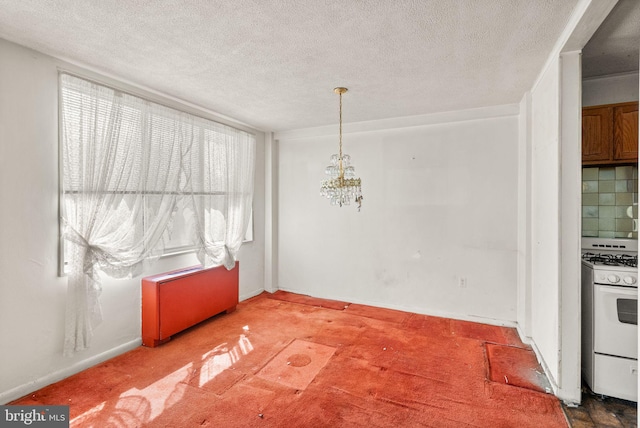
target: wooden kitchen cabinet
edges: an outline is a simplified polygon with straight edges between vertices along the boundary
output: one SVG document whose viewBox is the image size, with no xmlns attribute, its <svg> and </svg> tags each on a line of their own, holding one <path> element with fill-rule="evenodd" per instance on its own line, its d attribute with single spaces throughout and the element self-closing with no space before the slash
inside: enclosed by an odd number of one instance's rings
<svg viewBox="0 0 640 428">
<path fill-rule="evenodd" d="M 582 157 L 583 165 L 604 165 L 636 163 L 638 159 L 638 102 L 597 106 L 583 108 L 582 125 Z"/>
<path fill-rule="evenodd" d="M 610 107 L 589 107 L 583 109 L 582 120 L 582 154 L 583 164 L 594 164 L 612 161 L 613 143 L 613 109 Z"/>
<path fill-rule="evenodd" d="M 613 139 L 614 159 L 620 161 L 638 162 L 638 103 L 630 103 L 613 108 L 614 122 Z"/>
</svg>

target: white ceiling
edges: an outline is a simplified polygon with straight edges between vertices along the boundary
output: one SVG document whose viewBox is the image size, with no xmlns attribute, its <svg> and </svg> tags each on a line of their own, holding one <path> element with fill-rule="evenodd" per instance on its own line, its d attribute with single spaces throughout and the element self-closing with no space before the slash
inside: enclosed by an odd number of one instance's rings
<svg viewBox="0 0 640 428">
<path fill-rule="evenodd" d="M 620 0 L 601 25 L 583 50 L 583 77 L 590 77 L 638 71 L 640 59 L 640 0 Z"/>
<path fill-rule="evenodd" d="M 332 90 L 339 85 L 351 89 L 344 97 L 344 122 L 353 122 L 514 103 L 518 103 L 524 92 L 530 88 L 578 0 L 347 0 L 170 0 L 144 1 L 96 0 L 0 0 L 0 37 L 54 56 L 79 63 L 188 101 L 262 129 L 278 131 L 332 124 L 337 122 L 337 97 Z"/>
</svg>

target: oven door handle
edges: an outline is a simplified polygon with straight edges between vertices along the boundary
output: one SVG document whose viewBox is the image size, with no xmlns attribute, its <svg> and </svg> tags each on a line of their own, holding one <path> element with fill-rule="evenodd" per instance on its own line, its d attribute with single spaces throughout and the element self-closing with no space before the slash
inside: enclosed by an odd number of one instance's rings
<svg viewBox="0 0 640 428">
<path fill-rule="evenodd" d="M 639 291 L 635 288 L 631 288 L 611 286 L 599 285 L 599 291 L 606 293 L 613 294 L 619 294 L 633 296 L 637 296 Z"/>
</svg>

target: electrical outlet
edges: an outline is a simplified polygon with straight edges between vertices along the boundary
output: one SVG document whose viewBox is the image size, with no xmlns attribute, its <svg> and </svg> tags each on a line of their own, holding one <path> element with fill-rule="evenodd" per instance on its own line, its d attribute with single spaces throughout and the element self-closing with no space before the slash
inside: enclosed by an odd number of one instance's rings
<svg viewBox="0 0 640 428">
<path fill-rule="evenodd" d="M 462 276 L 458 278 L 458 283 L 460 288 L 466 288 L 467 286 L 467 278 Z"/>
</svg>

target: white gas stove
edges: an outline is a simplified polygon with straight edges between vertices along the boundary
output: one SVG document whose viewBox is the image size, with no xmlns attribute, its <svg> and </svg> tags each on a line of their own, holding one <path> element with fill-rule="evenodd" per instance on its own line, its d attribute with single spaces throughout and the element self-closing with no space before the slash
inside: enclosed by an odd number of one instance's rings
<svg viewBox="0 0 640 428">
<path fill-rule="evenodd" d="M 636 401 L 638 393 L 637 380 L 638 337 L 637 320 L 638 279 L 637 258 L 637 240 L 625 239 L 582 238 L 582 369 L 584 379 L 595 393 Z"/>
</svg>

